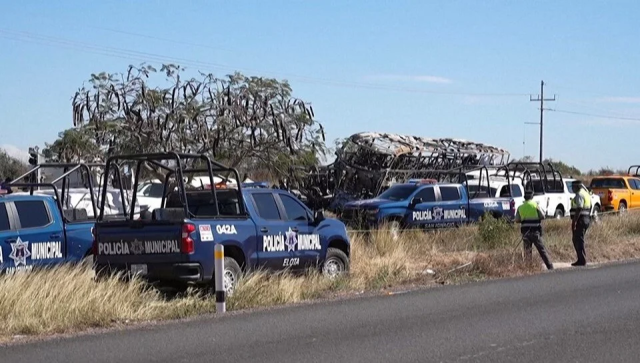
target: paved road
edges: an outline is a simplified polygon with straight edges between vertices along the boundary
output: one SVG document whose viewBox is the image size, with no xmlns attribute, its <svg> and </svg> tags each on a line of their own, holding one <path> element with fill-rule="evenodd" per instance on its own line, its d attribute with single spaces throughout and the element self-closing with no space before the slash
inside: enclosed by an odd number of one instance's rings
<svg viewBox="0 0 640 363">
<path fill-rule="evenodd" d="M 409 293 L 326 303 L 164 325 L 149 328 L 0 348 L 1 362 L 173 362 L 429 362 L 639 362 L 640 353 L 640 263 L 597 268 L 553 272 L 532 277 L 418 291 Z"/>
</svg>

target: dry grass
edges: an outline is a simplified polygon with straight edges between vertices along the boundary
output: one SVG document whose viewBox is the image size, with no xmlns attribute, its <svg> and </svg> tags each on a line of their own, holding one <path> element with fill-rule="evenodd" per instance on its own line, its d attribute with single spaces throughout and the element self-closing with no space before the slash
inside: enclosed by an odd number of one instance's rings
<svg viewBox="0 0 640 363">
<path fill-rule="evenodd" d="M 414 231 L 404 232 L 398 241 L 393 241 L 385 230 L 375 231 L 367 235 L 359 233 L 352 234 L 351 274 L 331 281 L 314 272 L 299 277 L 286 273 L 270 274 L 258 271 L 242 279 L 235 294 L 227 300 L 229 310 L 294 303 L 331 295 L 376 290 L 407 284 L 448 283 L 531 274 L 544 269 L 535 249 L 532 266 L 523 262 L 518 228 L 492 219 L 480 225 L 425 233 Z M 89 266 L 68 266 L 44 271 L 0 277 L 0 336 L 50 334 L 134 322 L 178 318 L 215 311 L 213 299 L 194 292 L 174 299 L 165 299 L 159 292 L 146 287 L 141 281 L 123 282 L 115 277 L 98 282 L 94 281 Z M 587 234 L 587 251 L 590 262 L 601 262 L 638 257 L 640 253 L 640 213 L 630 213 L 623 217 L 611 216 L 592 226 Z M 575 258 L 568 220 L 545 222 L 544 240 L 554 262 L 572 262 Z"/>
</svg>

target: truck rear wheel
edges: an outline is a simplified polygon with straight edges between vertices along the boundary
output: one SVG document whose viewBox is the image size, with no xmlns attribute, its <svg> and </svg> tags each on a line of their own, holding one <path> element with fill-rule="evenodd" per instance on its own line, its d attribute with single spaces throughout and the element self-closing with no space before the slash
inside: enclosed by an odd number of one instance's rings
<svg viewBox="0 0 640 363">
<path fill-rule="evenodd" d="M 332 279 L 343 273 L 347 272 L 349 269 L 349 259 L 347 255 L 341 250 L 336 248 L 331 247 L 327 249 L 327 254 L 324 262 L 322 266 L 322 273 L 327 277 Z"/>
<path fill-rule="evenodd" d="M 230 257 L 224 257 L 224 267 L 223 282 L 226 296 L 231 296 L 235 290 L 236 287 L 242 272 L 240 267 L 236 260 Z M 211 288 L 215 293 L 215 276 L 212 276 L 211 284 Z"/>
</svg>

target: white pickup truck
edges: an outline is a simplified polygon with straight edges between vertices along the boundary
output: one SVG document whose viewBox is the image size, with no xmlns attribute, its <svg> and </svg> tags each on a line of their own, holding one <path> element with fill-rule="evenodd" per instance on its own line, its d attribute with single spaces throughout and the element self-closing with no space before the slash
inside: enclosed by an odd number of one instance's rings
<svg viewBox="0 0 640 363">
<path fill-rule="evenodd" d="M 557 177 L 554 190 L 547 190 L 543 193 L 534 195 L 533 200 L 536 201 L 544 212 L 546 217 L 559 218 L 570 216 L 571 201 L 574 196 L 572 189 L 572 184 L 577 180 L 572 178 L 563 178 Z M 512 171 L 510 180 L 512 196 L 516 204 L 516 208 L 524 202 L 523 193 L 524 189 L 522 177 L 522 173 Z M 489 174 L 490 197 L 504 197 L 507 190 L 507 185 L 506 176 L 501 176 L 497 174 Z M 479 178 L 479 173 L 475 172 L 467 173 L 470 194 L 477 190 L 485 191 L 487 183 L 483 176 L 482 182 Z M 582 187 L 591 193 L 592 201 L 592 209 L 591 214 L 593 218 L 597 220 L 601 205 L 599 196 L 590 192 L 586 187 Z M 541 180 L 537 178 L 532 178 L 531 181 L 535 190 L 541 193 Z M 547 178 L 547 188 L 555 183 L 552 178 Z"/>
</svg>

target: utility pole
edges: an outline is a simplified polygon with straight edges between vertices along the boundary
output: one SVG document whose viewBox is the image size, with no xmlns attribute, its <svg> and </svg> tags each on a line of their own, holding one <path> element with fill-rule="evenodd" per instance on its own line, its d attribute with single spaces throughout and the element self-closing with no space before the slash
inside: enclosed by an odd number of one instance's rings
<svg viewBox="0 0 640 363">
<path fill-rule="evenodd" d="M 539 143 L 540 141 L 539 152 L 539 161 L 542 162 L 543 158 L 543 117 L 544 105 L 544 101 L 556 101 L 556 94 L 553 98 L 545 99 L 544 96 L 544 81 L 541 81 L 541 89 L 537 99 L 533 99 L 530 95 L 530 101 L 540 102 L 540 123 L 539 121 L 540 129 L 540 138 Z"/>
</svg>

